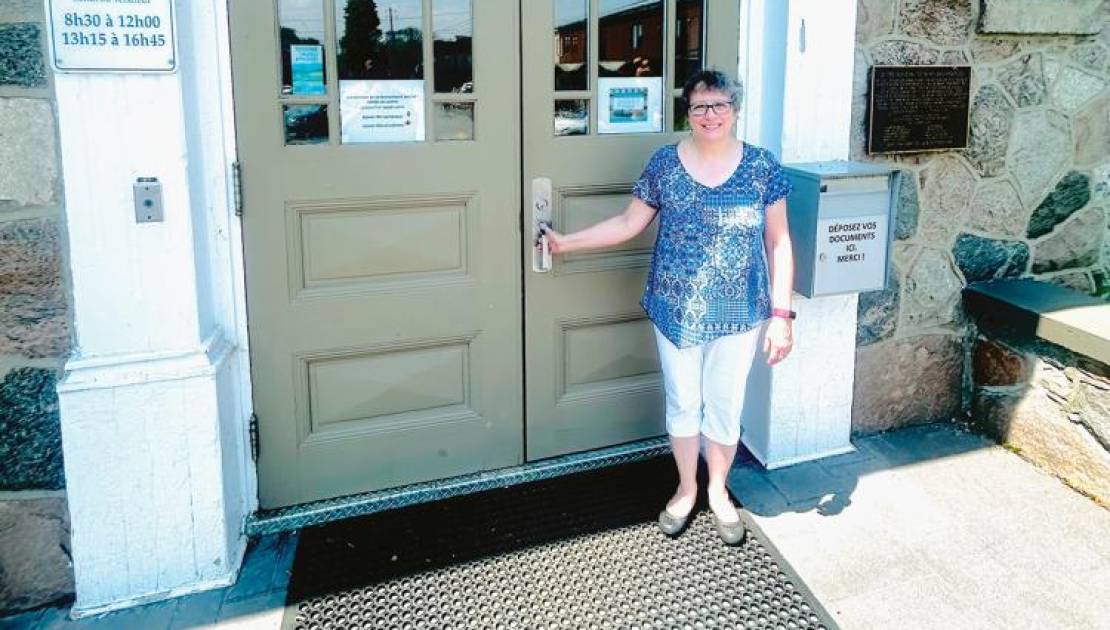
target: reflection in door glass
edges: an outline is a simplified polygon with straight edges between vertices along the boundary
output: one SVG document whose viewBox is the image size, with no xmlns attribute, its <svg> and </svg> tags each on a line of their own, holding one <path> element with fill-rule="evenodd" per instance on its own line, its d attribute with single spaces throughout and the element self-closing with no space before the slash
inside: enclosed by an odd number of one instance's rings
<svg viewBox="0 0 1110 630">
<path fill-rule="evenodd" d="M 285 145 L 291 145 L 318 144 L 327 143 L 329 138 L 327 111 L 327 105 L 283 105 L 283 114 Z"/>
<path fill-rule="evenodd" d="M 674 131 L 688 131 L 690 128 L 687 109 L 685 101 L 681 96 L 674 99 L 673 120 L 673 127 Z"/>
<path fill-rule="evenodd" d="M 299 95 L 321 95 L 326 94 L 324 68 L 324 20 L 322 0 L 280 0 L 279 8 L 282 84 L 281 93 Z"/>
<path fill-rule="evenodd" d="M 585 135 L 589 133 L 589 114 L 588 110 L 589 100 L 576 99 L 578 100 L 555 100 L 554 132 L 556 136 Z"/>
<path fill-rule="evenodd" d="M 696 72 L 702 69 L 704 61 L 704 30 L 703 26 L 704 6 L 704 0 L 677 0 L 676 11 L 675 36 L 675 87 L 682 87 L 687 79 Z"/>
<path fill-rule="evenodd" d="M 455 103 L 444 102 L 436 104 L 435 115 L 435 139 L 441 141 L 460 140 L 474 140 L 474 102 Z"/>
<path fill-rule="evenodd" d="M 599 77 L 661 77 L 663 70 L 663 36 L 664 4 L 663 0 L 601 0 L 599 23 Z"/>
<path fill-rule="evenodd" d="M 439 93 L 449 92 L 462 93 L 473 93 L 472 52 L 472 25 L 471 0 L 433 0 L 434 66 L 435 91 Z"/>
<path fill-rule="evenodd" d="M 399 80 L 423 78 L 422 24 L 423 24 L 422 0 L 336 0 L 336 21 L 338 45 L 338 71 L 340 80 L 363 79 L 390 79 Z"/>
<path fill-rule="evenodd" d="M 554 33 L 555 90 L 588 90 L 587 66 L 588 34 L 588 0 L 553 0 L 555 26 Z"/>
</svg>

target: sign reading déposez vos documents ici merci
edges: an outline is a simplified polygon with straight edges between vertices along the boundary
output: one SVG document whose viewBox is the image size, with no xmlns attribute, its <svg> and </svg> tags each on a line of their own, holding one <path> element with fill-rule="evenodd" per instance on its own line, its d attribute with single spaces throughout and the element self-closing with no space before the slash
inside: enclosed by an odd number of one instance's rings
<svg viewBox="0 0 1110 630">
<path fill-rule="evenodd" d="M 52 58 L 55 70 L 63 72 L 173 72 L 176 67 L 174 14 L 173 0 L 46 0 Z"/>
</svg>

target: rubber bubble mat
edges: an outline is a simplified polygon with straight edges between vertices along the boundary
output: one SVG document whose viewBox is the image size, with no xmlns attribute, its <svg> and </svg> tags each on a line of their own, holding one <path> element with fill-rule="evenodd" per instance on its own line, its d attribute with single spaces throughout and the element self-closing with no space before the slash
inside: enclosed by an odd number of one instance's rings
<svg viewBox="0 0 1110 630">
<path fill-rule="evenodd" d="M 302 530 L 295 558 L 283 624 L 284 630 L 482 628 L 566 628 L 574 630 L 612 628 L 836 628 L 835 624 L 789 567 L 750 524 L 745 542 L 729 548 L 717 537 L 703 504 L 684 532 L 672 540 L 658 530 L 654 521 L 678 481 L 670 457 L 482 492 Z"/>
</svg>

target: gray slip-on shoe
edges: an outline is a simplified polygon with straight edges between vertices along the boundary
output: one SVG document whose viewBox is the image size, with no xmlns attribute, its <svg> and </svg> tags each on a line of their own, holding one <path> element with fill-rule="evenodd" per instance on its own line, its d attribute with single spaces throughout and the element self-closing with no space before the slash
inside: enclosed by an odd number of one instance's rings
<svg viewBox="0 0 1110 630">
<path fill-rule="evenodd" d="M 737 545 L 744 541 L 747 531 L 742 520 L 738 520 L 730 522 L 723 522 L 715 514 L 711 512 L 711 516 L 714 527 L 719 537 L 728 545 Z"/>
<path fill-rule="evenodd" d="M 675 536 L 683 529 L 693 510 L 684 517 L 679 517 L 672 514 L 665 509 L 660 512 L 658 519 L 658 526 L 663 533 L 669 536 Z"/>
</svg>

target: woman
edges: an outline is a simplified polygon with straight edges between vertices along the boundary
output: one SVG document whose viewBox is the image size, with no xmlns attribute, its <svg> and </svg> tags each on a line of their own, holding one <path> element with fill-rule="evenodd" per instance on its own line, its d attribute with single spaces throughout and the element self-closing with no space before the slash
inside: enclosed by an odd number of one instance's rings
<svg viewBox="0 0 1110 630">
<path fill-rule="evenodd" d="M 680 533 L 693 509 L 697 495 L 696 469 L 702 439 L 709 476 L 707 494 L 715 528 L 726 544 L 741 543 L 745 530 L 727 492 L 726 481 L 740 436 L 745 384 L 761 334 L 769 365 L 785 359 L 792 347 L 792 296 L 793 264 L 784 200 L 791 188 L 776 159 L 766 150 L 737 140 L 735 132 L 742 88 L 721 72 L 706 70 L 691 76 L 683 90 L 692 135 L 656 151 L 632 189 L 633 199 L 624 213 L 572 234 L 545 231 L 552 254 L 612 246 L 637 236 L 659 213 L 660 224 L 649 276 L 641 304 L 654 325 L 666 392 L 666 424 L 679 476 L 678 488 L 659 516 L 659 527 L 670 536 Z"/>
</svg>

